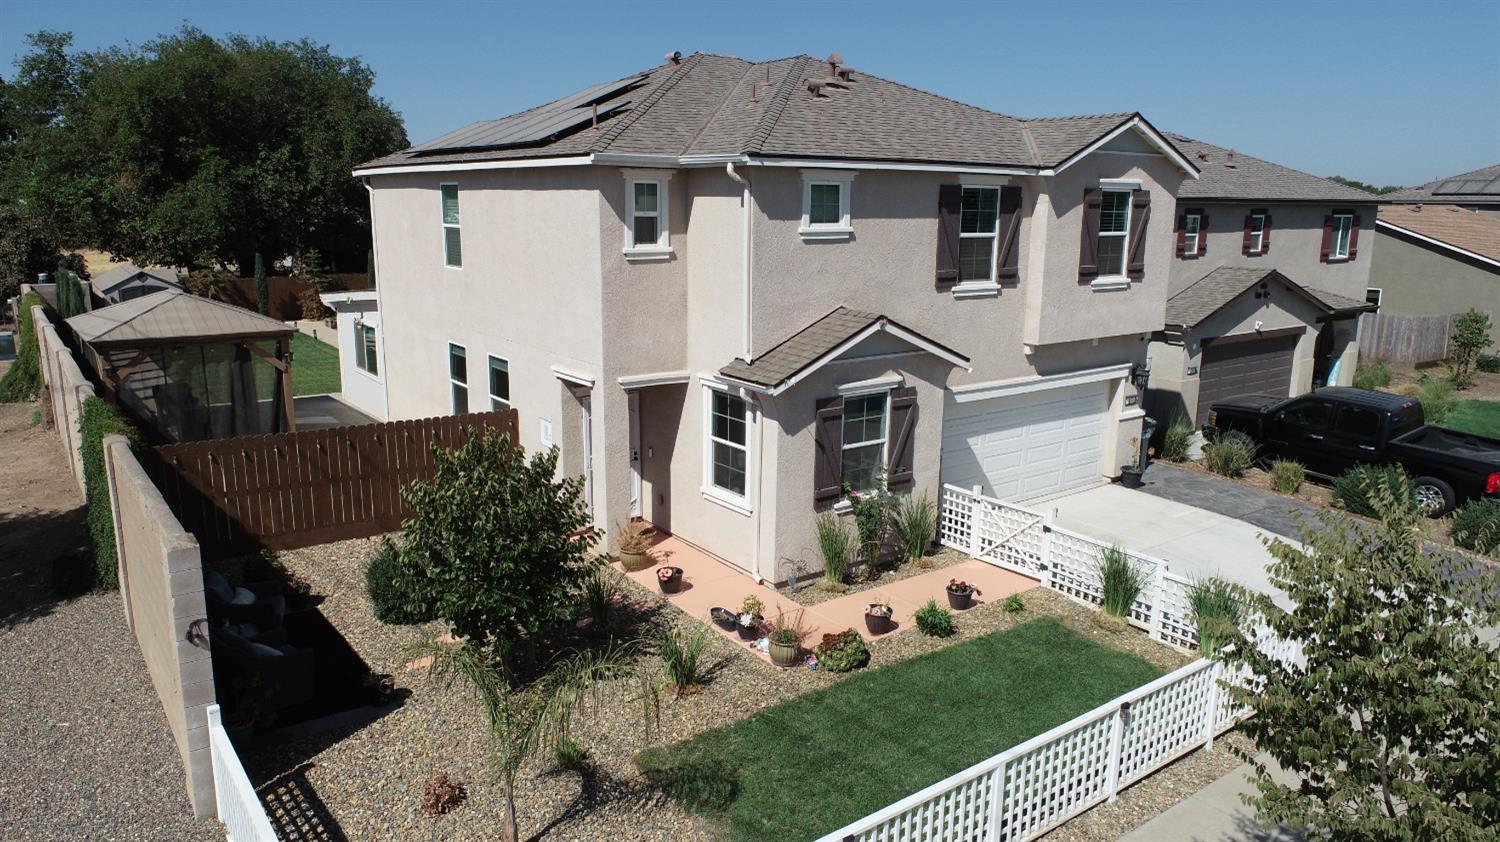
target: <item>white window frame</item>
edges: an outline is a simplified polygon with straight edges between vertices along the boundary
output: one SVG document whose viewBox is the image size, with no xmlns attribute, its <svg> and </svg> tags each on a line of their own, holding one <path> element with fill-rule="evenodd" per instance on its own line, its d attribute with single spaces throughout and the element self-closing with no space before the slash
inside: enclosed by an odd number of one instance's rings
<svg viewBox="0 0 1500 842">
<path fill-rule="evenodd" d="M 802 197 L 799 233 L 804 241 L 829 240 L 849 240 L 853 234 L 851 215 L 852 182 L 858 173 L 851 171 L 826 170 L 802 170 Z M 812 223 L 810 218 L 812 187 L 819 186 L 835 186 L 839 189 L 840 219 L 837 223 Z"/>
<path fill-rule="evenodd" d="M 1267 214 L 1263 213 L 1251 213 L 1251 232 L 1250 255 L 1255 256 L 1263 254 L 1264 248 L 1264 242 L 1265 222 Z"/>
<path fill-rule="evenodd" d="M 844 401 L 845 415 L 847 419 L 847 408 L 850 401 L 876 396 L 883 396 L 884 400 L 881 422 L 881 434 L 879 439 L 860 442 L 852 445 L 847 442 L 847 424 L 841 425 L 841 433 L 840 484 L 842 489 L 844 482 L 843 470 L 844 462 L 843 454 L 852 449 L 865 448 L 877 443 L 880 445 L 880 461 L 876 476 L 885 475 L 888 483 L 891 392 L 890 386 L 883 388 L 869 388 L 845 392 L 845 388 L 840 388 Z M 865 489 L 862 493 L 874 489 Z"/>
<path fill-rule="evenodd" d="M 493 383 L 491 376 L 493 368 L 492 363 L 497 360 L 504 364 L 507 376 L 507 390 L 510 390 L 509 373 L 509 359 L 489 353 L 486 358 L 486 370 L 485 368 L 487 394 L 490 399 L 490 409 L 509 409 L 513 406 L 509 396 L 501 397 L 495 394 L 492 387 Z M 496 402 L 503 405 L 497 407 Z"/>
<path fill-rule="evenodd" d="M 621 169 L 625 181 L 624 222 L 624 256 L 630 261 L 669 259 L 673 253 L 670 241 L 670 181 L 675 171 L 663 170 Z M 656 243 L 639 245 L 634 242 L 635 204 L 635 186 L 639 183 L 653 183 L 657 185 L 658 197 L 657 211 L 653 214 L 658 220 L 658 239 Z"/>
<path fill-rule="evenodd" d="M 1376 307 L 1378 312 L 1383 303 L 1383 288 L 1366 287 L 1366 303 L 1373 303 Z M 1375 293 L 1375 302 L 1369 302 L 1370 293 Z"/>
<path fill-rule="evenodd" d="M 979 232 L 971 233 L 962 233 L 961 210 L 959 224 L 960 230 L 959 239 L 978 239 L 988 237 L 992 239 L 992 245 L 989 262 L 989 271 L 986 278 L 964 280 L 960 278 L 959 286 L 967 288 L 997 287 L 996 267 L 998 258 L 999 230 L 1000 213 L 999 215 L 1000 186 L 982 183 L 961 183 L 960 208 L 962 208 L 962 195 L 964 191 L 977 190 L 987 190 L 995 192 L 997 209 L 994 232 L 988 233 Z"/>
<path fill-rule="evenodd" d="M 440 245 L 442 266 L 448 269 L 462 269 L 462 236 L 461 221 L 462 217 L 461 202 L 461 190 L 458 182 L 440 182 L 439 187 L 439 213 L 441 226 L 443 234 Z M 450 186 L 454 188 L 456 202 L 459 208 L 459 223 L 448 223 L 444 212 L 443 201 L 443 189 Z M 460 247 L 460 264 L 448 264 L 447 247 L 447 232 L 450 228 L 458 232 Z"/>
<path fill-rule="evenodd" d="M 1122 244 L 1121 249 L 1120 272 L 1105 274 L 1100 266 L 1100 273 L 1091 284 L 1096 288 L 1104 287 L 1117 288 L 1128 286 L 1129 246 L 1130 229 L 1133 215 L 1133 192 L 1141 188 L 1139 182 L 1119 182 L 1101 181 L 1101 219 L 1095 247 L 1095 260 L 1099 261 L 1100 245 L 1105 237 L 1119 238 Z M 1102 227 L 1102 206 L 1104 195 L 1110 193 L 1123 193 L 1125 197 L 1125 214 L 1123 232 L 1105 232 Z"/>
<path fill-rule="evenodd" d="M 1196 257 L 1199 251 L 1199 240 L 1201 236 L 1201 227 L 1202 213 L 1186 213 L 1184 219 L 1184 234 L 1183 257 Z M 1127 218 L 1127 237 L 1128 235 L 1128 216 Z"/>
<path fill-rule="evenodd" d="M 1352 243 L 1352 231 L 1354 215 L 1350 214 L 1333 213 L 1334 224 L 1328 257 L 1328 261 L 1348 261 Z M 1342 250 L 1339 249 L 1342 239 Z"/>
<path fill-rule="evenodd" d="M 704 498 L 746 516 L 752 512 L 751 489 L 755 488 L 755 463 L 753 443 L 756 439 L 758 420 L 754 405 L 745 392 L 720 381 L 701 377 L 703 395 L 701 420 L 703 432 L 702 461 L 703 465 L 701 491 Z M 728 440 L 714 438 L 713 433 L 713 397 L 717 393 L 740 399 L 745 402 L 745 444 L 740 445 Z M 742 449 L 745 455 L 745 494 L 741 495 L 713 484 L 713 447 L 716 442 Z"/>
<path fill-rule="evenodd" d="M 374 379 L 380 379 L 379 367 L 381 366 L 379 348 L 380 341 L 378 327 L 370 324 L 361 319 L 356 318 L 353 322 L 355 346 L 354 354 L 356 370 L 357 370 Z M 367 366 L 367 362 L 364 344 L 364 330 L 371 330 L 376 359 L 377 371 L 371 372 Z"/>
<path fill-rule="evenodd" d="M 450 385 L 449 395 L 450 399 L 450 414 L 455 415 L 459 414 L 454 399 L 453 386 L 461 386 L 465 389 L 466 413 L 472 411 L 472 402 L 469 398 L 471 394 L 468 381 L 469 372 L 468 367 L 469 359 L 466 346 L 460 343 L 449 341 L 446 347 L 445 363 Z M 465 380 L 461 381 L 454 378 L 452 372 L 453 348 L 462 349 L 464 353 L 465 367 Z"/>
</svg>

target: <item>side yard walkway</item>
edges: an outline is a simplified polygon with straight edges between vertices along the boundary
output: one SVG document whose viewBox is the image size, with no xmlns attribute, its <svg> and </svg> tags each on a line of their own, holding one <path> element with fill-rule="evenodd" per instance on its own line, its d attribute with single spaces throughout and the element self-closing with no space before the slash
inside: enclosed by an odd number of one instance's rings
<svg viewBox="0 0 1500 842">
<path fill-rule="evenodd" d="M 1305 836 L 1283 825 L 1267 829 L 1255 822 L 1254 810 L 1243 803 L 1240 795 L 1256 792 L 1249 763 L 1243 765 L 1120 838 L 1120 842 L 1300 842 Z M 1289 782 L 1293 777 L 1271 762 L 1272 775 L 1282 782 Z"/>
<path fill-rule="evenodd" d="M 30 426 L 39 404 L 0 405 L 0 440 L 4 440 L 4 481 L 0 483 L 0 676 L 0 736 L 0 839 L 107 839 L 210 840 L 224 835 L 216 820 L 194 820 L 185 792 L 183 768 L 134 638 L 126 628 L 119 594 L 112 592 L 59 601 L 51 588 L 51 560 L 80 546 L 84 532 L 82 503 L 58 440 L 44 428 Z"/>
</svg>

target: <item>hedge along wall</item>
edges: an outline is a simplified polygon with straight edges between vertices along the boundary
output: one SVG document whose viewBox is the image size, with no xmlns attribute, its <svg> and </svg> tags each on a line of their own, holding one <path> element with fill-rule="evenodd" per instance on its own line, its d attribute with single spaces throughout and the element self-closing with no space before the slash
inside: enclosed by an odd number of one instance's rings
<svg viewBox="0 0 1500 842">
<path fill-rule="evenodd" d="M 16 338 L 16 357 L 0 382 L 0 402 L 11 403 L 30 401 L 37 397 L 40 389 L 39 350 L 33 309 L 43 306 L 43 299 L 34 292 L 27 292 L 22 298 L 17 312 L 18 334 Z"/>
<path fill-rule="evenodd" d="M 84 376 L 71 350 L 66 346 L 42 307 L 32 307 L 32 316 L 38 343 L 42 394 L 43 400 L 49 404 L 53 423 L 56 431 L 63 444 L 65 455 L 74 474 L 81 495 L 86 493 L 86 481 L 81 455 L 81 430 L 84 400 L 95 395 L 92 384 Z"/>
<path fill-rule="evenodd" d="M 94 562 L 94 579 L 92 584 L 95 589 L 107 589 L 120 584 L 114 516 L 111 506 L 111 495 L 105 464 L 103 440 L 106 436 L 121 436 L 133 447 L 139 443 L 138 431 L 112 405 L 100 398 L 90 395 L 82 402 L 81 457 L 84 476 L 90 549 Z"/>
</svg>

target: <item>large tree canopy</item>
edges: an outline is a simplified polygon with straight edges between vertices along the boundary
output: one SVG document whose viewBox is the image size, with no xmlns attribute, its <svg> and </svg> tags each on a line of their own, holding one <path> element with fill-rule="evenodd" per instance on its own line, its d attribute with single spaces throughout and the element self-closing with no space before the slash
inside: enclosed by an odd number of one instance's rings
<svg viewBox="0 0 1500 842">
<path fill-rule="evenodd" d="M 15 81 L 0 88 L 4 127 L 14 134 L 1 153 L 5 194 L 29 214 L 45 217 L 68 244 L 96 247 L 137 262 L 191 266 L 208 256 L 249 269 L 256 253 L 277 257 L 317 249 L 336 260 L 362 263 L 369 243 L 367 196 L 350 172 L 355 164 L 403 148 L 407 142 L 400 116 L 371 92 L 375 74 L 358 59 L 341 57 L 311 41 L 281 42 L 239 36 L 217 39 L 189 26 L 139 47 L 118 47 L 87 53 L 70 53 L 70 36 L 42 32 L 31 37 L 32 52 L 19 61 Z"/>
</svg>

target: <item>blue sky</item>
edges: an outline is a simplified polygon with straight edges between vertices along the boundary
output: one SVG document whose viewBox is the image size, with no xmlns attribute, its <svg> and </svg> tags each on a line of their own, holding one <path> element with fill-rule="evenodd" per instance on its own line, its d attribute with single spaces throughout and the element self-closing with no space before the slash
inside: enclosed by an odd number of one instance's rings
<svg viewBox="0 0 1500 842">
<path fill-rule="evenodd" d="M 1378 184 L 1414 184 L 1500 161 L 1500 62 L 1492 39 L 1500 27 L 1500 2 L 1227 2 L 889 3 L 657 2 L 605 3 L 315 2 L 80 2 L 0 0 L 0 45 L 8 78 L 28 32 L 43 29 L 72 31 L 80 48 L 145 41 L 186 21 L 214 34 L 238 33 L 284 39 L 307 37 L 364 59 L 378 73 L 376 92 L 402 113 L 414 143 L 475 120 L 496 117 L 654 64 L 669 50 L 718 52 L 756 59 L 839 51 L 851 67 L 1019 117 L 1141 110 L 1155 125 L 1321 175 L 1339 174 Z"/>
</svg>

